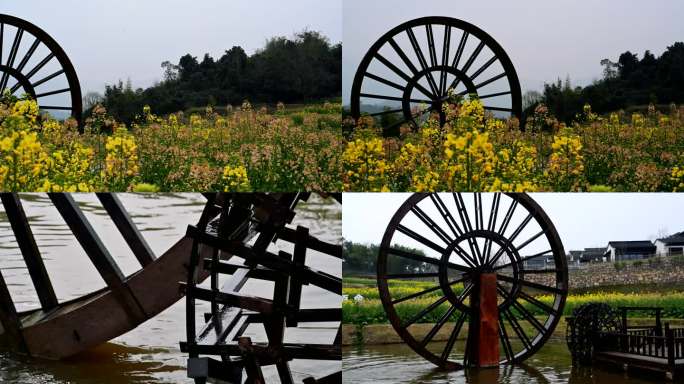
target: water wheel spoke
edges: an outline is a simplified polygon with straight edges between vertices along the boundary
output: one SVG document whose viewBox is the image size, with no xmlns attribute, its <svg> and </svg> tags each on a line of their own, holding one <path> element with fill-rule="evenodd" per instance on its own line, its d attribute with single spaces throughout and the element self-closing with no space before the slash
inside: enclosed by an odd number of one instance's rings
<svg viewBox="0 0 684 384">
<path fill-rule="evenodd" d="M 34 54 L 40 43 L 39 39 L 36 38 L 29 48 L 20 62 L 17 67 L 17 71 L 21 72 L 32 56 Z"/>
<path fill-rule="evenodd" d="M 522 314 L 525 319 L 540 333 L 543 335 L 547 333 L 547 330 L 541 322 L 535 318 L 533 314 L 526 309 L 523 305 L 516 301 L 514 301 L 513 306 L 518 312 Z"/>
<path fill-rule="evenodd" d="M 490 98 L 508 95 L 512 94 L 511 93 L 511 91 L 502 91 L 504 92 L 500 92 L 483 95 L 478 95 L 478 97 L 480 100 Z M 507 109 L 505 108 L 499 108 L 502 109 Z M 488 108 L 492 108 L 494 107 L 490 107 Z"/>
<path fill-rule="evenodd" d="M 61 69 L 39 80 L 31 85 L 35 88 L 41 85 L 46 82 L 51 80 L 65 72 L 63 69 Z"/>
<path fill-rule="evenodd" d="M 481 40 L 480 42 L 469 58 L 464 66 L 460 69 L 463 74 L 466 74 L 474 62 L 481 52 L 484 47 L 485 43 Z M 454 89 L 461 83 L 461 79 L 457 77 L 451 84 L 450 89 Z"/>
<path fill-rule="evenodd" d="M 38 63 L 26 74 L 26 78 L 30 80 L 35 74 L 39 71 L 49 62 L 55 57 L 54 53 L 51 52 Z"/>
<path fill-rule="evenodd" d="M 412 317 L 407 321 L 402 324 L 402 328 L 407 328 L 411 325 L 414 324 L 428 314 L 437 308 L 449 299 L 446 297 L 442 297 L 437 300 L 428 306 Z"/>
<path fill-rule="evenodd" d="M 517 279 L 506 275 L 498 274 L 497 272 L 497 278 L 504 281 L 511 283 L 516 283 L 535 289 L 556 294 L 561 294 L 565 293 L 565 290 L 537 283 L 522 279 Z"/>
<path fill-rule="evenodd" d="M 525 349 L 527 350 L 531 349 L 532 345 L 529 338 L 522 327 L 519 323 L 514 314 L 510 312 L 510 309 L 506 308 L 503 312 L 506 319 L 513 329 L 516 334 L 523 344 Z"/>
<path fill-rule="evenodd" d="M 53 95 L 57 94 L 66 93 L 70 91 L 70 88 L 62 88 L 64 89 L 60 89 L 52 91 L 45 92 L 38 94 L 36 94 L 36 98 L 38 98 Z"/>
<path fill-rule="evenodd" d="M 491 58 L 486 62 L 477 70 L 470 76 L 470 80 L 473 81 L 488 68 L 495 62 L 499 59 L 495 56 Z"/>
<path fill-rule="evenodd" d="M 468 232 L 472 232 L 473 229 L 468 214 L 464 201 L 460 193 L 453 193 L 454 198 L 457 208 L 463 227 Z M 482 255 L 477 242 L 472 238 L 468 238 L 468 243 L 471 250 L 471 254 L 479 260 L 482 261 Z"/>
<path fill-rule="evenodd" d="M 499 335 L 504 351 L 507 361 L 512 361 L 514 355 L 513 351 L 503 319 L 500 315 L 498 319 L 499 327 Z"/>
<path fill-rule="evenodd" d="M 522 291 L 519 291 L 518 296 L 519 294 L 519 297 L 532 304 L 536 306 L 548 314 L 554 316 L 558 314 L 556 310 L 544 303 L 530 295 Z"/>
<path fill-rule="evenodd" d="M 497 233 L 502 236 L 504 236 L 510 222 L 518 205 L 518 201 L 514 199 L 511 202 Z"/>
<path fill-rule="evenodd" d="M 442 316 L 429 332 L 426 335 L 420 343 L 421 346 L 424 347 L 429 343 L 444 325 L 451 316 L 457 309 L 453 304 Z"/>
<path fill-rule="evenodd" d="M 24 30 L 20 28 L 18 28 L 13 41 L 7 60 L 6 66 L 12 69 L 14 64 L 23 34 Z M 9 73 L 4 71 L 0 80 L 0 91 L 2 91 L 6 88 L 9 77 Z"/>
<path fill-rule="evenodd" d="M 4 38 L 4 22 L 0 22 L 0 64 L 2 61 L 3 52 Z"/>
<path fill-rule="evenodd" d="M 405 87 L 394 82 L 388 80 L 376 75 L 369 72 L 368 71 L 365 75 L 365 76 L 383 84 L 387 85 L 398 90 L 402 92 L 405 90 Z"/>
<path fill-rule="evenodd" d="M 456 323 L 444 348 L 440 357 L 441 361 L 445 362 L 448 360 L 452 350 L 457 340 L 464 323 L 468 316 L 467 312 L 461 312 L 459 317 L 456 322 Z"/>
<path fill-rule="evenodd" d="M 415 240 L 425 245 L 439 253 L 440 255 L 445 253 L 447 251 L 442 247 L 428 239 L 401 224 L 397 228 L 398 231 Z"/>
<path fill-rule="evenodd" d="M 422 69 L 426 74 L 431 91 L 434 99 L 438 99 L 439 96 L 436 84 L 427 64 L 427 62 L 413 31 L 410 27 L 406 31 L 415 54 L 419 61 L 419 63 Z"/>
<path fill-rule="evenodd" d="M 516 248 L 517 251 L 520 251 L 528 245 L 534 241 L 541 236 L 545 234 L 545 232 L 546 231 L 542 230 L 541 231 L 532 236 L 527 240 L 518 246 Z"/>
<path fill-rule="evenodd" d="M 441 65 L 446 68 L 448 65 L 450 47 L 451 31 L 451 26 L 445 24 L 444 34 L 444 38 L 442 54 L 442 61 Z M 447 73 L 443 69 L 440 73 L 440 95 L 444 96 L 446 93 Z"/>
<path fill-rule="evenodd" d="M 39 249 L 32 231 L 30 225 L 29 221 L 19 197 L 16 193 L 0 193 L 0 198 L 15 237 L 16 242 L 19 247 L 43 310 L 48 311 L 58 306 L 59 303 Z"/>
<path fill-rule="evenodd" d="M 416 261 L 423 262 L 434 265 L 438 265 L 442 262 L 439 259 L 427 257 L 410 252 L 395 248 L 391 247 L 387 249 L 387 253 L 406 258 Z M 453 263 L 446 264 L 451 268 L 467 273 L 470 272 L 470 269 Z"/>
<path fill-rule="evenodd" d="M 453 240 L 444 230 L 417 205 L 411 208 L 411 210 L 416 217 L 417 217 L 431 230 L 447 245 L 452 244 Z"/>
<path fill-rule="evenodd" d="M 428 42 L 429 50 L 430 62 L 432 67 L 438 66 L 437 65 L 437 57 L 434 39 L 433 29 L 431 24 L 426 24 L 426 33 Z"/>
<path fill-rule="evenodd" d="M 460 295 L 458 296 L 456 301 L 461 304 L 463 304 L 466 298 L 468 298 L 474 287 L 473 283 L 469 283 L 464 285 L 464 288 Z"/>
<path fill-rule="evenodd" d="M 531 213 L 526 216 L 526 217 L 520 224 L 512 234 L 507 238 L 511 244 L 517 237 L 520 234 L 533 218 Z M 495 255 L 490 262 L 490 266 L 495 266 L 498 261 L 503 254 L 505 250 L 504 248 L 501 248 Z"/>
<path fill-rule="evenodd" d="M 404 80 L 408 83 L 412 83 L 412 78 L 399 68 L 379 53 L 375 53 L 375 58 L 388 68 L 394 72 Z M 417 89 L 430 99 L 435 99 L 435 96 L 421 85 L 415 82 L 414 87 Z"/>
<path fill-rule="evenodd" d="M 489 79 L 476 85 L 475 86 L 476 89 L 478 89 L 485 86 L 490 84 L 502 78 L 507 76 L 508 75 L 504 72 Z"/>
<path fill-rule="evenodd" d="M 469 36 L 469 31 L 463 31 L 457 50 L 452 63 L 450 67 L 457 68 L 459 64 Z"/>
<path fill-rule="evenodd" d="M 553 254 L 553 250 L 545 250 L 547 251 L 540 252 L 536 254 L 528 256 L 522 258 L 518 261 L 515 262 L 518 264 L 522 264 L 527 261 L 533 259 L 543 256 L 546 256 L 550 254 Z M 499 270 L 510 267 L 512 266 L 512 262 L 508 263 L 493 267 L 493 271 Z"/>
<path fill-rule="evenodd" d="M 476 221 L 475 230 L 483 230 L 484 228 L 483 210 L 482 195 L 481 193 L 474 193 L 475 217 Z M 480 264 L 484 265 L 485 260 L 486 250 L 480 252 L 479 245 L 476 241 L 475 243 L 477 247 L 480 258 Z"/>
<path fill-rule="evenodd" d="M 61 110 L 68 111 L 72 110 L 72 107 L 64 106 L 54 106 L 40 105 L 39 108 L 43 110 Z"/>
<path fill-rule="evenodd" d="M 365 93 L 361 93 L 359 97 L 378 99 L 392 101 L 403 101 L 403 99 L 399 97 L 374 94 Z M 417 99 L 411 99 L 410 101 L 412 102 L 421 103 L 425 102 L 426 103 L 431 103 L 431 101 L 429 100 Z"/>
<path fill-rule="evenodd" d="M 452 231 L 455 237 L 461 236 L 464 232 L 458 225 L 455 220 L 438 194 L 430 194 L 430 198 L 440 214 L 444 219 L 447 224 Z"/>
<path fill-rule="evenodd" d="M 488 231 L 494 232 L 496 224 L 501 195 L 500 193 L 495 193 L 493 196 L 490 211 L 487 228 Z M 489 264 L 490 255 L 491 251 L 492 243 L 492 239 L 488 237 L 485 241 L 484 250 L 484 263 Z"/>
<path fill-rule="evenodd" d="M 421 208 L 416 205 L 410 210 L 443 241 L 447 246 L 451 244 L 453 240 L 441 227 L 424 212 Z M 469 256 L 459 245 L 453 250 L 460 256 L 470 265 L 468 266 L 474 267 L 476 263 L 474 259 Z"/>
<path fill-rule="evenodd" d="M 393 38 L 388 38 L 388 42 L 390 45 L 408 68 L 413 76 L 417 75 L 418 71 L 417 69 L 400 46 L 396 42 Z"/>
<path fill-rule="evenodd" d="M 396 299 L 393 300 L 392 303 L 394 305 L 401 303 L 405 301 L 410 300 L 429 293 L 434 292 L 442 288 L 440 287 L 442 286 L 437 286 L 418 292 Z"/>
<path fill-rule="evenodd" d="M 489 106 L 483 106 L 483 109 L 493 111 L 508 112 L 512 112 L 514 111 L 510 108 L 508 108 Z"/>
<path fill-rule="evenodd" d="M 481 193 L 474 193 L 473 195 L 474 199 L 475 211 L 475 223 L 476 221 L 475 228 L 477 230 L 482 230 L 484 227 L 483 218 L 482 197 Z"/>
</svg>

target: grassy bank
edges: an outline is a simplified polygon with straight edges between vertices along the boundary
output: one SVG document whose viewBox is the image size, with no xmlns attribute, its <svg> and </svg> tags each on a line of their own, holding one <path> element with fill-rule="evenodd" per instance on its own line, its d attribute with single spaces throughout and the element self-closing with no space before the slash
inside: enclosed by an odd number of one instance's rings
<svg viewBox="0 0 684 384">
<path fill-rule="evenodd" d="M 575 293 L 569 293 L 564 310 L 564 315 L 569 315 L 578 306 L 588 302 L 603 302 L 615 307 L 622 306 L 655 306 L 664 307 L 663 316 L 672 319 L 684 319 L 684 293 L 673 290 L 665 291 L 639 292 L 637 287 L 631 291 L 612 291 L 604 286 L 604 291 L 593 290 L 593 292 Z M 343 301 L 343 323 L 348 324 L 362 325 L 371 324 L 384 324 L 389 323 L 386 314 L 378 296 L 375 280 L 359 278 L 345 278 L 343 292 L 350 299 Z M 436 291 L 402 303 L 395 307 L 402 318 L 407 318 L 418 313 L 436 300 L 440 296 Z M 433 287 L 436 283 L 428 282 L 390 281 L 390 289 L 394 298 L 403 297 Z M 449 305 L 445 303 L 422 318 L 418 323 L 434 323 L 448 310 Z M 539 316 L 545 315 L 540 309 L 528 303 L 523 303 L 524 307 L 533 314 Z M 546 295 L 540 295 L 535 298 L 546 304 L 551 304 L 553 297 Z M 365 297 L 361 302 L 357 302 L 352 299 L 357 295 Z"/>
</svg>

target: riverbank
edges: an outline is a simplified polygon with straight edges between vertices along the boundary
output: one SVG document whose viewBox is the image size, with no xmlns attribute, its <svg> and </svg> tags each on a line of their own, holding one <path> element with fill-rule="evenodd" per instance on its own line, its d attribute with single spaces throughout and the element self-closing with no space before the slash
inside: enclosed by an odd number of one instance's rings
<svg viewBox="0 0 684 384">
<path fill-rule="evenodd" d="M 370 324 L 366 325 L 344 324 L 342 328 L 342 344 L 346 346 L 355 345 L 375 345 L 400 344 L 405 342 L 399 336 L 390 324 Z M 421 323 L 410 326 L 411 333 L 418 339 L 422 338 L 436 325 L 432 323 Z M 551 338 L 564 341 L 566 332 L 567 324 L 564 317 L 558 324 L 551 337 Z M 452 327 L 445 326 L 437 333 L 433 339 L 436 342 L 446 342 L 450 334 Z M 630 318 L 630 325 L 652 325 L 655 320 L 646 318 Z M 663 319 L 663 323 L 669 322 L 671 326 L 680 327 L 684 327 L 684 319 Z M 468 332 L 468 324 L 464 324 L 461 330 L 459 340 L 464 340 Z M 531 329 L 525 331 L 533 332 Z"/>
</svg>

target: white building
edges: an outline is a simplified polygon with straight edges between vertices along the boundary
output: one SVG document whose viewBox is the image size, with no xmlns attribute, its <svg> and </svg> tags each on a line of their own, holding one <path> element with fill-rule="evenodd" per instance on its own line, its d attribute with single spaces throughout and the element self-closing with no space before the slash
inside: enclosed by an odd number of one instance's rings
<svg viewBox="0 0 684 384">
<path fill-rule="evenodd" d="M 604 255 L 606 261 L 614 262 L 619 261 L 637 260 L 647 258 L 656 254 L 656 246 L 651 241 L 645 240 L 643 241 L 613 241 L 609 242 Z"/>
<path fill-rule="evenodd" d="M 675 234 L 655 241 L 656 253 L 660 256 L 671 256 L 684 255 L 684 231 L 679 233 Z"/>
</svg>

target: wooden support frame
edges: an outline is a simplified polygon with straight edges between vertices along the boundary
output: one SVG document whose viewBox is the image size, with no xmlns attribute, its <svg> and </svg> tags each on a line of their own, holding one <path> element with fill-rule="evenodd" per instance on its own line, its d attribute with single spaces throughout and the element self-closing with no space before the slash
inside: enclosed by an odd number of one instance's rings
<svg viewBox="0 0 684 384">
<path fill-rule="evenodd" d="M 212 274 L 212 281 L 218 280 L 218 275 L 232 275 L 220 289 L 213 283 L 210 289 L 193 286 L 190 280 L 187 289 L 189 299 L 188 316 L 194 318 L 194 299 L 211 303 L 212 312 L 205 314 L 206 324 L 200 332 L 188 328 L 188 340 L 181 343 L 181 350 L 188 353 L 193 362 L 189 376 L 200 382 L 216 377 L 203 356 L 221 356 L 221 361 L 216 368 L 224 375 L 240 367 L 247 376 L 247 383 L 262 383 L 264 378 L 261 366 L 275 365 L 281 383 L 295 383 L 288 363 L 293 359 L 341 360 L 341 333 L 337 324 L 333 344 L 285 344 L 286 327 L 294 327 L 303 322 L 341 322 L 342 308 L 322 308 L 300 309 L 302 285 L 312 284 L 332 292 L 341 292 L 341 279 L 306 266 L 307 250 L 312 249 L 334 257 L 342 257 L 342 247 L 321 241 L 310 235 L 307 228 L 290 229 L 284 226 L 293 219 L 293 207 L 300 198 L 298 194 L 259 195 L 252 197 L 219 194 L 214 200 L 221 206 L 220 217 L 208 220 L 204 225 L 188 226 L 187 236 L 194 239 L 194 249 L 203 249 L 221 257 L 203 258 L 195 257 L 189 273 L 201 263 Z M 273 282 L 272 297 L 252 297 L 239 292 L 248 279 L 259 279 Z M 247 227 L 232 220 L 244 220 L 243 212 L 254 211 L 252 229 L 253 241 L 247 243 L 242 236 L 247 232 L 234 231 Z M 252 323 L 265 329 L 266 340 L 256 340 L 243 336 Z M 291 242 L 294 246 L 294 252 L 269 252 L 269 246 L 276 241 Z M 341 375 L 331 374 L 319 382 L 339 382 Z M 216 224 L 208 225 L 210 221 L 220 223 L 218 232 Z M 189 321 L 187 326 L 196 326 Z"/>
</svg>

